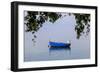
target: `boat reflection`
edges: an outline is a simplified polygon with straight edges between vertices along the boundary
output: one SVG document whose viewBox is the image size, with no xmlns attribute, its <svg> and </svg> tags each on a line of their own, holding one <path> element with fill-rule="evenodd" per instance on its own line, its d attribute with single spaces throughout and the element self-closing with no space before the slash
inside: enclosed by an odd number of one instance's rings
<svg viewBox="0 0 100 73">
<path fill-rule="evenodd" d="M 66 48 L 61 48 L 55 47 L 57 48 L 53 47 L 50 47 L 49 50 L 49 55 L 53 55 L 54 54 L 58 55 L 61 54 L 59 55 L 63 54 L 61 55 L 67 54 L 71 54 L 71 48 L 70 47 Z"/>
</svg>

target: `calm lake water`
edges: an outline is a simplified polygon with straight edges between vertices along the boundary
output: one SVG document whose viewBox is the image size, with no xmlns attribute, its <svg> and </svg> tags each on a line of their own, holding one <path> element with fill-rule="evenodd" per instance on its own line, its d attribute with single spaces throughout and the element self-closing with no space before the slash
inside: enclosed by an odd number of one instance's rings
<svg viewBox="0 0 100 73">
<path fill-rule="evenodd" d="M 90 34 L 86 36 L 87 35 L 82 35 L 80 39 L 78 39 L 76 38 L 75 25 L 76 24 L 74 16 L 66 16 L 66 17 L 58 19 L 54 24 L 50 23 L 51 22 L 46 22 L 44 23 L 42 28 L 40 28 L 38 32 L 35 33 L 37 36 L 36 40 L 35 38 L 36 43 L 35 43 L 32 41 L 33 35 L 31 32 L 24 32 L 25 37 L 24 42 L 25 43 L 24 46 L 25 47 L 24 50 L 24 60 L 25 62 L 32 61 L 42 61 L 57 60 L 66 60 L 81 59 L 85 59 L 90 58 Z M 49 48 L 48 46 L 49 40 L 54 41 L 60 41 L 66 43 L 68 39 L 69 40 L 71 41 L 71 46 L 70 50 L 69 48 L 62 48 L 64 49 L 60 48 L 59 49 L 57 48 Z"/>
</svg>

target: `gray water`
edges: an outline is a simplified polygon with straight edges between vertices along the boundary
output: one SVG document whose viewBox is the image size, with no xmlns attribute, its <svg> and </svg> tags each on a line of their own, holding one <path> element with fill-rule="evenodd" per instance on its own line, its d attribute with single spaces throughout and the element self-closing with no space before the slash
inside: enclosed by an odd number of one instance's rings
<svg viewBox="0 0 100 73">
<path fill-rule="evenodd" d="M 81 59 L 85 59 L 90 58 L 90 34 L 86 36 L 87 35 L 82 35 L 80 39 L 77 39 L 76 37 L 75 26 L 76 22 L 75 21 L 75 17 L 73 16 L 66 16 L 66 17 L 58 19 L 54 24 L 49 22 L 48 21 L 44 23 L 42 28 L 40 28 L 38 32 L 35 33 L 37 36 L 36 40 L 35 38 L 36 43 L 35 43 L 32 41 L 33 35 L 31 32 L 24 32 L 25 37 L 24 38 L 24 60 L 25 62 L 32 61 L 43 61 L 58 60 L 66 60 Z M 60 41 L 66 43 L 68 39 L 69 40 L 71 41 L 71 46 L 70 50 L 69 48 L 61 48 L 57 49 L 57 48 L 52 49 L 54 48 L 49 48 L 48 46 L 49 40 L 54 41 Z"/>
</svg>

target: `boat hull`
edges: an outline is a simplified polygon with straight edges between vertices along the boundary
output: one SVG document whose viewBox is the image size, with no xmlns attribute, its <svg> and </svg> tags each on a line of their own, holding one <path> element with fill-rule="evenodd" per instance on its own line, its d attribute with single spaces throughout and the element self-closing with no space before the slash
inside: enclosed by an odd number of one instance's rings
<svg viewBox="0 0 100 73">
<path fill-rule="evenodd" d="M 70 45 L 72 44 L 68 43 L 64 43 L 54 42 L 49 42 L 49 46 L 52 48 L 70 48 Z"/>
</svg>

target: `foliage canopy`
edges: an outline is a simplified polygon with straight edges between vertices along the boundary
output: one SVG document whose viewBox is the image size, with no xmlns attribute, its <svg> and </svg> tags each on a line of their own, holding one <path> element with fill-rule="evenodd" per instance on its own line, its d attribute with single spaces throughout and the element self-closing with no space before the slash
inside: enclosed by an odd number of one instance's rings
<svg viewBox="0 0 100 73">
<path fill-rule="evenodd" d="M 26 32 L 32 32 L 33 34 L 39 30 L 43 25 L 43 23 L 45 23 L 47 21 L 54 23 L 55 21 L 61 17 L 62 17 L 62 13 L 58 12 L 39 12 L 31 11 L 27 11 L 27 13 L 24 18 L 24 23 L 26 26 Z M 73 14 L 75 17 L 76 22 L 75 29 L 77 36 L 76 35 L 77 39 L 79 39 L 82 34 L 86 33 L 88 36 L 88 34 L 90 30 L 90 14 L 85 14 L 73 13 L 69 13 L 69 15 Z M 35 38 L 38 36 L 34 35 L 34 39 Z M 35 42 L 33 38 L 32 40 Z M 86 30 L 86 31 L 83 30 L 87 29 Z"/>
</svg>

